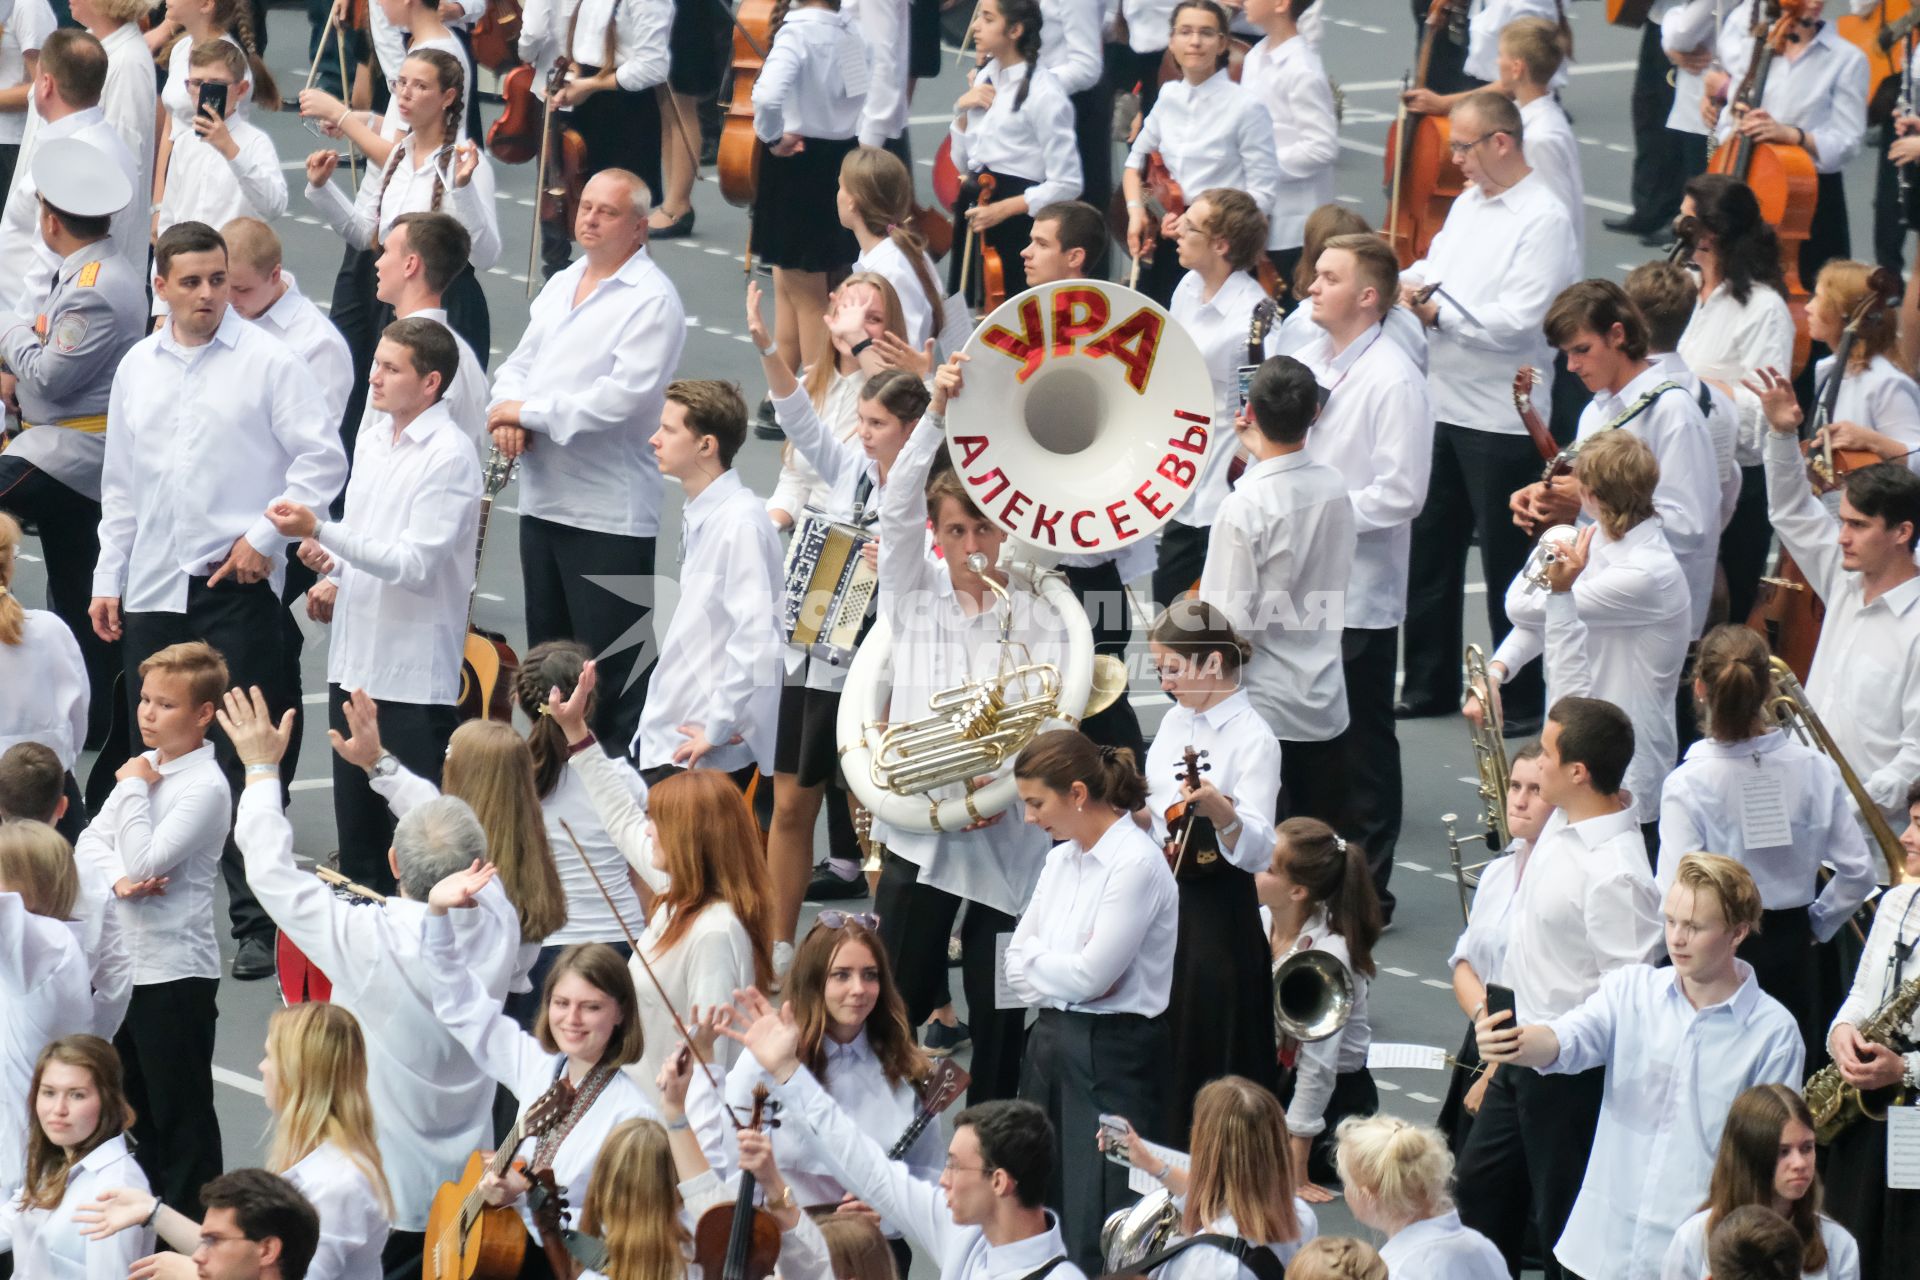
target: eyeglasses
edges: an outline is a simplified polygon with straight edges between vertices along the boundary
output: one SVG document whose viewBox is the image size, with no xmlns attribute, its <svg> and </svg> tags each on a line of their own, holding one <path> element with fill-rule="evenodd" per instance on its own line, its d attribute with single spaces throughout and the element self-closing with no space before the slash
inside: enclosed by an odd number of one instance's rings
<svg viewBox="0 0 1920 1280">
<path fill-rule="evenodd" d="M 1449 150 L 1455 158 L 1462 157 L 1487 140 L 1505 131 L 1497 130 L 1485 134 L 1480 137 L 1467 142 L 1453 141 L 1449 143 Z"/>
<path fill-rule="evenodd" d="M 876 914 L 868 912 L 849 913 L 836 909 L 824 909 L 817 915 L 815 927 L 823 927 L 830 930 L 837 930 L 843 928 L 850 922 L 870 931 L 877 931 L 881 918 Z"/>
<path fill-rule="evenodd" d="M 1187 40 L 1203 40 L 1216 38 L 1222 34 L 1217 27 L 1200 28 L 1190 27 L 1181 27 L 1173 30 L 1171 34 L 1174 39 Z"/>
<path fill-rule="evenodd" d="M 948 1172 L 965 1172 L 978 1173 L 984 1175 L 994 1171 L 994 1166 L 968 1166 L 956 1164 L 950 1155 L 945 1161 L 943 1165 L 944 1170 Z"/>
</svg>

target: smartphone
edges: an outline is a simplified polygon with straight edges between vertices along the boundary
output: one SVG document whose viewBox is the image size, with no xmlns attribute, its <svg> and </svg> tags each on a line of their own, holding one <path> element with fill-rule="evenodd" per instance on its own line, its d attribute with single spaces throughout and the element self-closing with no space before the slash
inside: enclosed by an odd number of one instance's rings
<svg viewBox="0 0 1920 1280">
<path fill-rule="evenodd" d="M 1101 1114 L 1098 1119 L 1099 1135 L 1103 1140 L 1103 1153 L 1109 1161 L 1127 1168 L 1132 1167 L 1128 1152 L 1128 1140 L 1132 1132 L 1132 1125 L 1124 1117 L 1108 1114 Z"/>
<path fill-rule="evenodd" d="M 1489 1017 L 1498 1012 L 1503 1010 L 1510 1014 L 1508 1020 L 1498 1025 L 1502 1028 L 1509 1028 L 1518 1026 L 1515 1015 L 1515 995 L 1511 988 L 1497 984 L 1488 984 L 1485 990 L 1486 1011 L 1484 1015 Z"/>
<path fill-rule="evenodd" d="M 1250 396 L 1250 388 L 1252 380 L 1259 367 L 1258 365 L 1241 365 L 1236 370 L 1236 380 L 1239 412 L 1245 414 Z"/>
<path fill-rule="evenodd" d="M 224 83 L 204 82 L 199 87 L 196 114 L 203 113 L 210 108 L 221 118 L 225 118 L 229 96 L 229 85 Z"/>
</svg>

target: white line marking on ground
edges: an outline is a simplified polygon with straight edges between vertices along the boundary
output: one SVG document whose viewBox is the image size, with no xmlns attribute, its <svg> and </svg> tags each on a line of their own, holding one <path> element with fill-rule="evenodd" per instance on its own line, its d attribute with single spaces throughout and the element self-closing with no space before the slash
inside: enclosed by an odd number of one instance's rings
<svg viewBox="0 0 1920 1280">
<path fill-rule="evenodd" d="M 258 1097 L 265 1098 L 264 1084 L 258 1079 L 215 1064 L 212 1068 L 212 1075 L 214 1080 Z"/>
</svg>

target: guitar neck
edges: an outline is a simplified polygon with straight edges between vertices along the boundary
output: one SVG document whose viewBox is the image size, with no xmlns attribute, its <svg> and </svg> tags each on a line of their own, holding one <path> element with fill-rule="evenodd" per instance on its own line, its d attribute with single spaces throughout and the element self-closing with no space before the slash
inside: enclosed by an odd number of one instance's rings
<svg viewBox="0 0 1920 1280">
<path fill-rule="evenodd" d="M 502 1177 L 508 1172 L 515 1154 L 525 1135 L 523 1120 L 516 1120 L 503 1141 L 499 1145 L 488 1163 L 488 1172 L 496 1177 Z M 469 1217 L 478 1212 L 483 1205 L 479 1188 L 475 1186 L 465 1197 L 462 1217 Z"/>
<path fill-rule="evenodd" d="M 898 1160 L 903 1159 L 927 1127 L 936 1113 L 927 1107 L 923 1106 L 918 1108 L 913 1119 L 896 1142 L 887 1152 L 889 1160 Z"/>
<path fill-rule="evenodd" d="M 468 630 L 472 627 L 474 610 L 478 592 L 480 566 L 483 561 L 493 500 L 493 493 L 484 491 L 481 501 L 477 528 L 474 579 L 470 590 L 467 620 Z"/>
</svg>

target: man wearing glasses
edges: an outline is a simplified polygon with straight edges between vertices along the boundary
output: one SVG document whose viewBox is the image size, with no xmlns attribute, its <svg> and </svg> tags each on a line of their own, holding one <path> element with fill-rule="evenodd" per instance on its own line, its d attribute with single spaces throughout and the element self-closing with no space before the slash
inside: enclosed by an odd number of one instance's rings
<svg viewBox="0 0 1920 1280">
<path fill-rule="evenodd" d="M 1481 90 L 1459 101 L 1450 112 L 1453 157 L 1471 185 L 1456 199 L 1426 255 L 1400 275 L 1402 302 L 1421 320 L 1430 337 L 1429 390 L 1436 421 L 1430 482 L 1425 505 L 1413 523 L 1405 643 L 1405 685 L 1396 713 L 1404 717 L 1451 713 L 1459 706 L 1465 571 L 1469 541 L 1477 536 L 1486 583 L 1510 582 L 1528 555 L 1530 536 L 1512 522 L 1505 496 L 1537 478 L 1541 461 L 1513 407 L 1510 389 L 1519 368 L 1551 371 L 1553 355 L 1541 328 L 1550 303 L 1579 274 L 1576 240 L 1566 205 L 1528 164 L 1522 144 L 1523 122 L 1517 106 L 1501 93 Z M 1538 674 L 1522 675 L 1504 691 L 1508 731 L 1531 734 L 1540 724 L 1543 690 Z M 1499 589 L 1485 592 L 1488 621 L 1496 644 L 1510 628 Z M 1534 387 L 1533 403 L 1546 415 L 1550 374 Z M 1439 286 L 1425 302 L 1417 297 L 1426 283 Z"/>
</svg>

